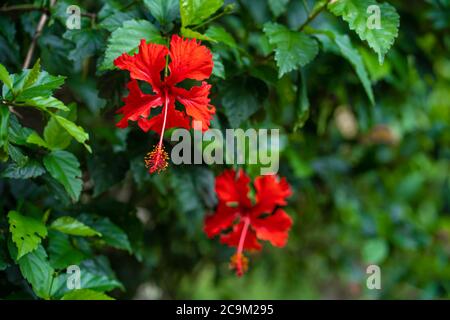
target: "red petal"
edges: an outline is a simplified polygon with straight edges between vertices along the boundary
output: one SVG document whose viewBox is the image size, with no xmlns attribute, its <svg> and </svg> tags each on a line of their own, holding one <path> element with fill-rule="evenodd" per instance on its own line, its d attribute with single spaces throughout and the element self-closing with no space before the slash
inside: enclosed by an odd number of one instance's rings
<svg viewBox="0 0 450 320">
<path fill-rule="evenodd" d="M 207 236 L 211 238 L 218 234 L 223 230 L 231 226 L 233 222 L 237 215 L 237 208 L 228 207 L 225 203 L 219 202 L 216 212 L 212 215 L 206 217 L 205 221 L 204 230 Z"/>
<path fill-rule="evenodd" d="M 221 236 L 220 239 L 221 243 L 226 244 L 231 247 L 238 247 L 242 231 L 245 224 L 244 222 L 240 222 L 240 223 L 234 226 L 232 231 L 229 233 Z M 255 232 L 249 228 L 245 237 L 243 249 L 246 250 L 254 250 L 258 251 L 262 249 L 262 245 L 257 240 Z"/>
<path fill-rule="evenodd" d="M 251 217 L 251 226 L 256 233 L 256 235 L 259 239 L 264 240 L 270 241 L 272 245 L 279 247 L 284 247 L 287 241 L 289 229 L 290 229 L 292 224 L 292 220 L 290 216 L 282 209 L 278 209 L 274 214 L 265 218 L 259 218 Z"/>
<path fill-rule="evenodd" d="M 212 72 L 213 66 L 212 54 L 208 48 L 202 45 L 194 39 L 183 39 L 176 35 L 173 34 L 170 45 L 170 54 L 171 62 L 169 65 L 170 75 L 167 81 L 169 85 L 174 85 L 185 79 L 191 79 L 200 81 L 209 78 Z"/>
<path fill-rule="evenodd" d="M 280 179 L 274 175 L 268 175 L 264 176 L 260 176 L 256 178 L 254 183 L 256 191 L 256 205 L 254 209 L 254 213 L 270 213 L 274 210 L 277 205 L 282 206 L 287 204 L 285 199 L 291 195 L 292 193 L 291 189 L 285 178 Z"/>
<path fill-rule="evenodd" d="M 123 70 L 129 70 L 131 78 L 145 81 L 151 84 L 152 87 L 155 92 L 160 92 L 161 81 L 160 72 L 164 69 L 166 62 L 166 56 L 168 53 L 168 48 L 162 45 L 151 43 L 147 44 L 144 38 L 142 39 L 139 46 L 139 52 L 133 56 L 131 56 L 127 53 L 122 54 L 122 55 L 114 60 L 114 64 L 119 68 Z"/>
<path fill-rule="evenodd" d="M 128 120 L 137 121 L 143 118 L 148 118 L 151 108 L 159 106 L 163 103 L 159 95 L 151 95 L 142 93 L 140 89 L 136 80 L 131 80 L 128 84 L 129 93 L 127 97 L 123 99 L 125 105 L 116 112 L 118 113 L 122 113 L 123 117 L 116 125 L 117 127 L 124 128 L 128 126 Z"/>
<path fill-rule="evenodd" d="M 190 129 L 189 120 L 187 116 L 183 112 L 176 110 L 173 101 L 169 105 L 166 122 L 165 130 L 175 127 L 180 128 L 184 128 L 188 130 Z M 164 109 L 163 107 L 161 113 L 151 118 L 150 120 L 141 118 L 138 123 L 142 130 L 146 131 L 151 130 L 159 134 L 161 134 L 164 118 Z"/>
<path fill-rule="evenodd" d="M 221 175 L 216 178 L 215 184 L 215 188 L 218 198 L 222 201 L 229 205 L 234 204 L 244 208 L 251 208 L 251 203 L 248 194 L 250 190 L 249 185 L 250 181 L 249 177 L 245 174 L 243 170 L 240 170 L 238 176 L 236 176 L 236 172 L 233 170 L 225 170 Z"/>
<path fill-rule="evenodd" d="M 195 120 L 202 122 L 202 130 L 205 131 L 210 127 L 210 121 L 215 113 L 215 108 L 209 104 L 210 100 L 208 97 L 210 91 L 211 85 L 207 84 L 206 82 L 202 82 L 201 86 L 195 86 L 188 90 L 182 88 L 174 87 L 171 88 L 172 92 L 180 103 L 184 105 L 187 114 Z"/>
</svg>

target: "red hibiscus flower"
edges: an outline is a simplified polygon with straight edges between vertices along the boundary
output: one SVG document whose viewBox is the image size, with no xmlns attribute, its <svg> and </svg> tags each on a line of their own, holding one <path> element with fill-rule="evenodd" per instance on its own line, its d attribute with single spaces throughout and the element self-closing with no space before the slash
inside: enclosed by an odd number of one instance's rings
<svg viewBox="0 0 450 320">
<path fill-rule="evenodd" d="M 212 56 L 209 49 L 195 40 L 182 39 L 178 35 L 173 35 L 170 44 L 170 49 L 163 45 L 151 43 L 147 44 L 145 40 L 141 40 L 138 53 L 132 56 L 126 53 L 115 59 L 114 63 L 118 68 L 129 71 L 131 80 L 128 84 L 129 94 L 124 100 L 125 105 L 116 112 L 123 114 L 123 118 L 117 123 L 117 127 L 124 128 L 128 126 L 128 121 L 136 121 L 141 129 L 146 132 L 152 130 L 160 135 L 160 139 L 154 150 L 147 155 L 145 161 L 150 173 L 162 170 L 167 167 L 167 154 L 162 143 L 165 130 L 174 127 L 178 127 L 188 129 L 192 127 L 191 121 L 201 121 L 203 132 L 209 128 L 210 121 L 215 113 L 215 108 L 209 104 L 210 100 L 208 97 L 211 86 L 202 80 L 209 78 L 212 72 L 213 66 Z M 200 86 L 194 86 L 189 90 L 175 86 L 186 79 L 202 81 Z M 137 80 L 144 81 L 151 85 L 153 94 L 144 94 L 139 87 Z M 151 109 L 161 107 L 161 112 L 157 115 L 150 118 Z M 181 112 L 176 107 L 176 101 L 185 107 Z M 164 76 L 160 75 L 164 69 Z"/>
<path fill-rule="evenodd" d="M 238 174 L 233 170 L 226 170 L 216 178 L 215 187 L 219 201 L 216 212 L 205 219 L 204 231 L 210 238 L 220 234 L 220 241 L 224 244 L 237 248 L 236 254 L 232 256 L 230 266 L 234 269 L 239 277 L 247 270 L 248 260 L 243 254 L 243 250 L 258 251 L 263 248 L 258 240 L 266 240 L 276 247 L 284 247 L 287 241 L 289 230 L 292 224 L 292 220 L 280 206 L 286 206 L 286 199 L 292 193 L 289 185 L 284 178 L 280 179 L 274 175 L 258 176 L 254 182 L 255 198 L 253 202 L 249 197 L 250 189 L 250 179 L 241 169 Z M 228 233 L 224 233 L 228 229 L 232 229 Z"/>
</svg>

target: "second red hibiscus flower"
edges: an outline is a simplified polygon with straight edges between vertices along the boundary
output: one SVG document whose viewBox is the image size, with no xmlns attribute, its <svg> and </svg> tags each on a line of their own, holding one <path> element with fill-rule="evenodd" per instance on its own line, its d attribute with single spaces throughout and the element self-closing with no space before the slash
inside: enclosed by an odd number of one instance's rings
<svg viewBox="0 0 450 320">
<path fill-rule="evenodd" d="M 244 250 L 251 251 L 260 251 L 263 247 L 258 240 L 266 240 L 276 247 L 282 247 L 286 244 L 292 223 L 290 216 L 280 207 L 287 204 L 286 199 L 292 192 L 290 187 L 286 180 L 273 175 L 260 176 L 255 179 L 254 183 L 255 197 L 253 201 L 250 197 L 251 189 L 249 177 L 241 170 L 237 173 L 233 170 L 226 170 L 216 178 L 215 187 L 219 201 L 216 212 L 212 215 L 206 218 L 204 229 L 209 238 L 219 235 L 222 243 L 237 248 L 236 254 L 231 258 L 231 267 L 236 270 L 237 275 L 241 276 L 246 271 L 248 262 L 243 254 Z M 226 234 L 226 229 L 232 229 Z"/>
</svg>

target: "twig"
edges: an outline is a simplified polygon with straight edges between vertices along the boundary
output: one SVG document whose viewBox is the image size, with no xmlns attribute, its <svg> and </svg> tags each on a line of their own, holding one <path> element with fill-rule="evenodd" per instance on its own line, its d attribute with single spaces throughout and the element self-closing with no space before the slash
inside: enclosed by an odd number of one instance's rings
<svg viewBox="0 0 450 320">
<path fill-rule="evenodd" d="M 299 27 L 298 31 L 301 31 L 312 21 L 323 11 L 331 0 L 327 0 L 321 5 L 313 9 L 313 10 L 308 16 L 307 20 Z"/>
<path fill-rule="evenodd" d="M 23 69 L 28 69 L 36 46 L 37 40 L 41 34 L 44 27 L 47 21 L 49 16 L 48 12 L 44 12 L 41 16 L 34 35 L 30 46 L 27 53 L 23 66 Z M 49 5 L 50 7 L 54 5 L 56 1 L 57 0 L 50 0 L 50 4 Z"/>
<path fill-rule="evenodd" d="M 223 16 L 229 14 L 234 10 L 229 8 L 231 7 L 225 7 L 223 11 L 214 16 L 213 16 L 205 21 L 191 28 L 193 30 L 195 30 L 217 19 L 218 19 Z"/>
</svg>

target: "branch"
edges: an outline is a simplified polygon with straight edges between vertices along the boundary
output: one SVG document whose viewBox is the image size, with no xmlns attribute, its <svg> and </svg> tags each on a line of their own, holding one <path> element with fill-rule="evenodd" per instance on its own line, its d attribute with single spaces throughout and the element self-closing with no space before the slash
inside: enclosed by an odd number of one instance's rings
<svg viewBox="0 0 450 320">
<path fill-rule="evenodd" d="M 304 23 L 299 27 L 298 31 L 301 31 L 311 22 L 323 11 L 332 0 L 326 0 L 328 1 L 324 1 L 323 4 L 320 5 L 312 10 L 312 11 L 308 16 L 308 17 Z"/>
<path fill-rule="evenodd" d="M 37 40 L 41 34 L 44 27 L 47 21 L 49 16 L 49 12 L 44 12 L 41 17 L 38 24 L 34 35 L 31 44 L 29 48 L 23 65 L 23 69 L 28 69 L 36 46 Z M 56 1 L 57 0 L 50 0 L 50 4 L 49 5 L 50 7 L 54 5 Z"/>
</svg>

